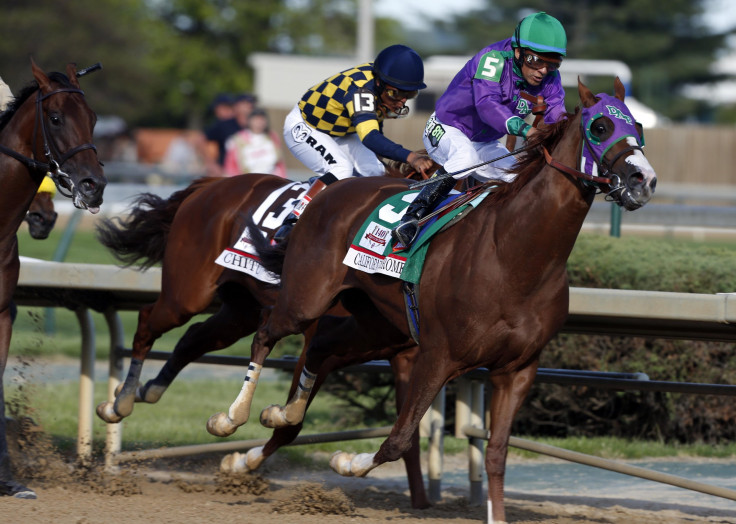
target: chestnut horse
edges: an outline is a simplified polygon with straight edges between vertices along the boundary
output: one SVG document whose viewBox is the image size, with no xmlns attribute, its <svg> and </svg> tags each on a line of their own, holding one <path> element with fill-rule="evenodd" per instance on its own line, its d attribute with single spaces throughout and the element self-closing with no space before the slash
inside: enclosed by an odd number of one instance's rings
<svg viewBox="0 0 736 524">
<path fill-rule="evenodd" d="M 213 263 L 224 249 L 234 245 L 245 227 L 244 217 L 277 191 L 283 190 L 293 182 L 273 175 L 247 174 L 228 178 L 202 178 L 165 199 L 152 194 L 140 195 L 128 217 L 103 220 L 97 227 L 98 238 L 125 266 L 137 265 L 143 269 L 160 262 L 162 269 L 162 288 L 156 302 L 141 309 L 133 343 L 131 363 L 125 381 L 117 390 L 115 401 L 99 403 L 96 412 L 107 423 L 115 423 L 132 414 L 135 402 L 156 403 L 185 366 L 208 352 L 219 350 L 256 331 L 262 309 L 275 303 L 277 288 L 246 274 Z M 303 408 L 310 402 L 325 378 L 332 370 L 375 359 L 389 358 L 395 376 L 397 404 L 401 402 L 406 390 L 406 380 L 416 349 L 414 342 L 402 345 L 403 353 L 386 347 L 384 334 L 362 331 L 343 308 L 324 318 L 320 326 L 304 333 L 308 343 L 316 330 L 325 345 L 344 347 L 345 357 L 330 360 L 315 372 L 315 385 Z M 188 322 L 192 317 L 205 311 L 219 297 L 220 309 L 204 322 L 192 325 L 178 342 L 171 356 L 155 377 L 142 386 L 138 383 L 145 358 L 161 335 Z M 300 420 L 290 419 L 293 425 L 276 430 L 267 444 L 249 451 L 247 457 L 227 456 L 223 467 L 230 470 L 255 469 L 280 447 L 294 441 L 301 428 Z M 416 445 L 405 457 L 413 507 L 420 508 L 429 506 L 421 474 L 417 433 L 414 437 Z M 260 225 L 271 237 L 291 208 L 287 205 L 278 216 L 264 219 Z M 388 165 L 387 176 L 399 177 L 410 175 L 402 166 Z M 289 397 L 298 389 L 304 354 L 297 365 Z M 294 196 L 308 187 L 303 184 L 291 190 Z"/>
<path fill-rule="evenodd" d="M 67 66 L 66 75 L 59 73 L 46 74 L 33 61 L 31 65 L 35 81 L 23 89 L 0 116 L 0 185 L 4 189 L 0 193 L 0 494 L 24 498 L 35 498 L 35 492 L 13 480 L 7 446 L 2 379 L 9 350 L 12 327 L 10 306 L 19 275 L 17 232 L 45 175 L 50 174 L 62 193 L 72 198 L 75 206 L 95 213 L 99 210 L 106 181 L 92 142 L 96 116 L 87 104 L 77 78 L 92 68 L 78 72 L 72 63 Z"/>
<path fill-rule="evenodd" d="M 630 211 L 649 201 L 656 185 L 656 175 L 641 151 L 641 141 L 632 115 L 623 102 L 625 89 L 617 78 L 614 96 L 593 93 L 579 81 L 578 88 L 582 109 L 535 135 L 534 146 L 516 163 L 516 179 L 485 198 L 463 219 L 436 235 L 429 246 L 418 287 L 418 307 L 421 318 L 419 334 L 420 349 L 409 378 L 409 391 L 390 434 L 377 452 L 353 455 L 337 452 L 330 461 L 334 470 L 345 476 L 364 476 L 378 465 L 398 459 L 408 448 L 419 421 L 443 386 L 453 379 L 475 368 L 487 367 L 492 387 L 490 440 L 486 452 L 489 522 L 504 522 L 504 476 L 507 447 L 513 419 L 534 380 L 541 350 L 563 325 L 568 314 L 569 288 L 565 265 L 597 191 L 607 192 L 607 197 Z M 392 330 L 410 337 L 401 281 L 390 276 L 360 272 L 342 263 L 363 221 L 389 197 L 408 189 L 405 183 L 375 179 L 357 179 L 339 182 L 312 201 L 285 242 L 275 247 L 262 242 L 256 248 L 266 268 L 281 275 L 281 288 L 273 309 L 253 339 L 252 359 L 263 358 L 281 337 L 307 329 L 339 299 L 362 325 L 374 330 Z M 226 413 L 214 414 L 207 427 L 226 435 L 248 419 L 239 416 L 249 411 L 241 394 Z M 331 355 L 314 340 L 308 350 L 305 371 L 319 368 L 321 360 Z M 380 212 L 401 217 L 404 211 L 384 205 Z M 273 426 L 289 422 L 275 415 L 265 418 Z"/>
</svg>

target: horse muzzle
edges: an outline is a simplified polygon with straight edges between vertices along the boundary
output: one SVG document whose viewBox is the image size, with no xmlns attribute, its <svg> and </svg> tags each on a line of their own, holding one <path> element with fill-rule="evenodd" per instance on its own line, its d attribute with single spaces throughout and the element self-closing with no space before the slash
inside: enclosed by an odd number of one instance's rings
<svg viewBox="0 0 736 524">
<path fill-rule="evenodd" d="M 67 182 L 71 187 L 67 187 L 71 192 L 74 206 L 79 209 L 85 209 L 94 214 L 98 213 L 103 200 L 104 189 L 107 182 L 103 179 L 92 177 L 85 177 L 76 184 L 73 183 L 70 178 L 62 182 L 66 186 Z"/>
<path fill-rule="evenodd" d="M 656 189 L 657 179 L 655 172 L 644 156 L 639 151 L 625 158 L 625 167 L 622 174 L 613 176 L 614 182 L 610 197 L 627 210 L 634 210 L 638 209 L 647 203 L 653 195 Z"/>
</svg>

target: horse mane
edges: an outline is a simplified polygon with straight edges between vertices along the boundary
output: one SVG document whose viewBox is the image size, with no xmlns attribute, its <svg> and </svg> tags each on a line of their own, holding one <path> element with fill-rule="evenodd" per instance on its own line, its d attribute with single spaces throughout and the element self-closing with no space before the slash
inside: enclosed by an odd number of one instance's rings
<svg viewBox="0 0 736 524">
<path fill-rule="evenodd" d="M 26 100 L 40 88 L 36 80 L 32 80 L 19 91 L 9 103 L 4 111 L 0 113 L 0 129 L 3 129 Z M 66 88 L 73 87 L 67 75 L 59 72 L 51 72 L 48 76 L 51 81 L 57 83 Z"/>
<path fill-rule="evenodd" d="M 506 201 L 511 199 L 542 170 L 546 162 L 542 148 L 533 146 L 544 146 L 551 151 L 559 142 L 572 121 L 581 109 L 576 106 L 575 113 L 566 113 L 566 118 L 561 118 L 558 122 L 538 129 L 538 132 L 529 143 L 530 148 L 520 155 L 512 171 L 518 174 L 512 182 L 501 185 L 500 189 L 493 193 L 488 200 L 497 206 Z M 499 184 L 496 180 L 492 184 Z"/>
</svg>

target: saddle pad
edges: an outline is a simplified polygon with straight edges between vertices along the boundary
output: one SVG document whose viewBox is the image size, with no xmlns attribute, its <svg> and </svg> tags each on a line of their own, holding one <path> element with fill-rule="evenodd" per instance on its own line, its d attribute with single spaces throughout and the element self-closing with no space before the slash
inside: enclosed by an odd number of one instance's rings
<svg viewBox="0 0 736 524">
<path fill-rule="evenodd" d="M 296 203 L 311 185 L 307 182 L 294 182 L 281 187 L 269 194 L 253 213 L 252 218 L 264 237 L 271 237 L 281 225 L 286 216 L 292 211 Z M 280 276 L 267 271 L 260 263 L 258 256 L 252 244 L 248 230 L 245 228 L 236 243 L 231 247 L 226 248 L 214 262 L 224 267 L 245 273 L 261 281 L 272 284 L 280 284 Z"/>
<path fill-rule="evenodd" d="M 426 223 L 422 228 L 417 239 L 408 251 L 404 249 L 395 250 L 395 243 L 391 237 L 391 230 L 397 226 L 409 206 L 419 191 L 408 191 L 394 195 L 383 202 L 375 209 L 360 228 L 343 260 L 344 264 L 354 269 L 372 274 L 376 273 L 394 277 L 416 284 L 418 283 L 431 237 L 461 215 L 476 206 L 492 191 L 491 187 L 479 193 L 475 198 L 460 206 L 436 217 Z M 438 207 L 442 207 L 463 194 L 453 194 Z"/>
</svg>

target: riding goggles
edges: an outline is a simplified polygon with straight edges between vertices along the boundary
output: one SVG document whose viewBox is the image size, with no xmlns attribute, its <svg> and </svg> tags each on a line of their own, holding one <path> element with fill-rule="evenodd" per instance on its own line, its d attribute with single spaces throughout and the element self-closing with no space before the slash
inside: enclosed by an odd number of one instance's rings
<svg viewBox="0 0 736 524">
<path fill-rule="evenodd" d="M 559 69 L 562 61 L 560 60 L 548 60 L 541 57 L 533 53 L 525 52 L 523 58 L 523 63 L 532 69 L 536 70 L 540 70 L 546 67 L 548 72 L 553 72 Z"/>
<path fill-rule="evenodd" d="M 418 90 L 406 91 L 389 87 L 385 88 L 385 92 L 389 99 L 396 102 L 400 102 L 404 99 L 412 99 L 418 96 Z"/>
</svg>

